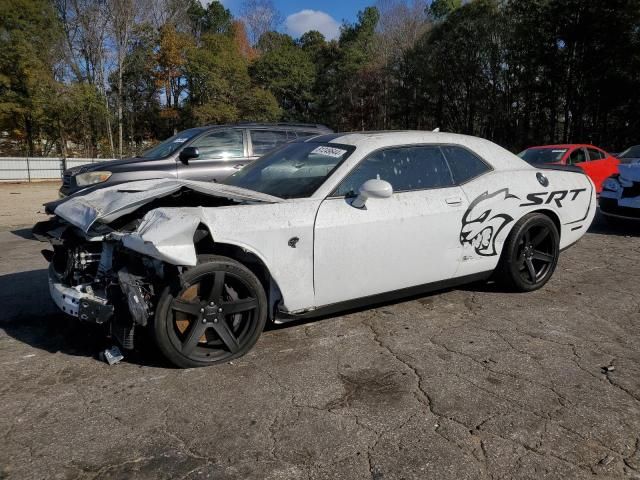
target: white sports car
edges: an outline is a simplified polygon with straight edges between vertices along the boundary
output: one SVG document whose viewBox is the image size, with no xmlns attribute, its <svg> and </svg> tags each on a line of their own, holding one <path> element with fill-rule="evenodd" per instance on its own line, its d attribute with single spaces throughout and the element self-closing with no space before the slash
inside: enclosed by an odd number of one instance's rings
<svg viewBox="0 0 640 480">
<path fill-rule="evenodd" d="M 578 169 L 534 167 L 489 141 L 467 136 L 428 132 L 374 132 L 325 135 L 290 143 L 241 170 L 221 184 L 176 180 L 147 180 L 109 187 L 54 202 L 46 207 L 56 216 L 33 227 L 37 237 L 53 244 L 53 251 L 43 252 L 50 263 L 50 290 L 53 300 L 67 314 L 105 325 L 124 348 L 133 348 L 135 329 L 149 326 L 162 353 L 180 367 L 205 366 L 242 356 L 255 344 L 267 321 L 282 322 L 303 317 L 316 316 L 383 300 L 494 277 L 515 291 L 531 291 L 542 287 L 554 272 L 560 251 L 580 239 L 594 218 L 596 201 L 594 184 Z"/>
</svg>

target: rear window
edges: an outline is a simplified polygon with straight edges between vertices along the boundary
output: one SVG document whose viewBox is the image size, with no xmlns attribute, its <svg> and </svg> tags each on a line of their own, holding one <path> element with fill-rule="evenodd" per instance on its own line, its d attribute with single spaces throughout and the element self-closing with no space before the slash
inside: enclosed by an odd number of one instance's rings
<svg viewBox="0 0 640 480">
<path fill-rule="evenodd" d="M 518 156 L 530 164 L 539 164 L 560 162 L 568 150 L 565 148 L 531 148 L 519 153 Z"/>
<path fill-rule="evenodd" d="M 455 183 L 459 185 L 479 176 L 491 169 L 485 162 L 476 155 L 467 149 L 457 146 L 443 146 L 441 148 L 449 165 Z"/>
<path fill-rule="evenodd" d="M 254 155 L 263 155 L 272 151 L 290 140 L 287 135 L 287 131 L 281 130 L 252 130 L 250 132 Z"/>
<path fill-rule="evenodd" d="M 595 149 L 590 148 L 588 149 L 589 155 L 589 159 L 591 160 L 595 160 L 604 159 L 605 155 L 601 152 L 600 151 Z"/>
</svg>

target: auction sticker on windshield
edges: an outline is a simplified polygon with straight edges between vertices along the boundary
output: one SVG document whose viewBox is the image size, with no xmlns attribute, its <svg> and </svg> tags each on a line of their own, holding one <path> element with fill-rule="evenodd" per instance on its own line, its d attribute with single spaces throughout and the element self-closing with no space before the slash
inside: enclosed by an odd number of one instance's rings
<svg viewBox="0 0 640 480">
<path fill-rule="evenodd" d="M 343 156 L 348 151 L 343 149 L 325 146 L 321 146 L 314 149 L 310 154 L 317 154 L 327 156 L 334 158 L 339 158 Z"/>
</svg>

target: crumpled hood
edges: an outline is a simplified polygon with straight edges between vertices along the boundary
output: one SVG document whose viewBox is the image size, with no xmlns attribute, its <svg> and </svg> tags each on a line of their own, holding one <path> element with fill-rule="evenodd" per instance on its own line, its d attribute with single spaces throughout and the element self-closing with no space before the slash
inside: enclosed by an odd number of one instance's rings
<svg viewBox="0 0 640 480">
<path fill-rule="evenodd" d="M 202 194 L 229 199 L 241 202 L 256 202 L 276 203 L 284 201 L 283 199 L 253 191 L 227 185 L 214 183 L 184 180 L 158 179 L 131 182 L 107 187 L 93 191 L 84 195 L 76 195 L 61 203 L 55 208 L 54 213 L 86 233 L 96 221 L 107 224 L 116 219 L 134 211 L 153 200 L 173 194 L 183 188 L 187 188 Z"/>
</svg>

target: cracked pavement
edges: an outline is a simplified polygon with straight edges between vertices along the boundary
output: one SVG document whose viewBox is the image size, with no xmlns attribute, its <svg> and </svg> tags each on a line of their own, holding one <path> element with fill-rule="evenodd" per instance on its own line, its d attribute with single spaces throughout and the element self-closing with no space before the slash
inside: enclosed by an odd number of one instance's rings
<svg viewBox="0 0 640 480">
<path fill-rule="evenodd" d="M 26 229 L 0 231 L 0 292 L 3 308 L 0 324 L 0 432 L 0 479 L 161 479 L 314 479 L 333 478 L 368 479 L 585 478 L 640 478 L 640 232 L 609 228 L 600 219 L 580 243 L 562 254 L 556 275 L 543 290 L 528 294 L 507 294 L 490 284 L 478 284 L 319 320 L 268 329 L 250 354 L 230 364 L 186 371 L 169 368 L 148 348 L 111 367 L 95 358 L 100 349 L 110 345 L 96 328 L 71 321 L 58 313 L 48 297 L 45 262 L 38 253 L 42 245 L 30 239 Z"/>
</svg>

